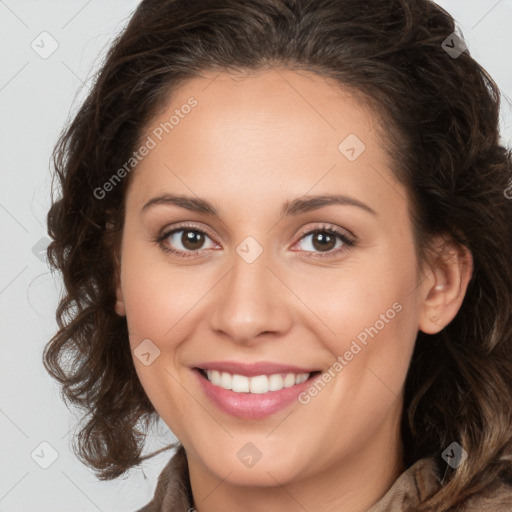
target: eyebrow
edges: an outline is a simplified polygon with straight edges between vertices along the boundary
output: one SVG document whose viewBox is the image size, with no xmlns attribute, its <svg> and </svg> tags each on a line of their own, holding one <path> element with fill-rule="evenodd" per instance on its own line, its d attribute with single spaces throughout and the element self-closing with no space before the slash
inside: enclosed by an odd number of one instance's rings
<svg viewBox="0 0 512 512">
<path fill-rule="evenodd" d="M 337 194 L 325 194 L 327 195 L 306 196 L 285 202 L 282 206 L 281 211 L 281 217 L 293 215 L 297 215 L 325 207 L 331 205 L 345 205 L 357 207 L 374 215 L 378 216 L 375 210 L 361 201 L 349 196 Z M 206 200 L 189 196 L 169 194 L 163 194 L 149 200 L 141 209 L 141 213 L 156 205 L 164 205 L 171 204 L 192 211 L 214 216 L 218 216 L 218 212 L 217 208 Z"/>
</svg>

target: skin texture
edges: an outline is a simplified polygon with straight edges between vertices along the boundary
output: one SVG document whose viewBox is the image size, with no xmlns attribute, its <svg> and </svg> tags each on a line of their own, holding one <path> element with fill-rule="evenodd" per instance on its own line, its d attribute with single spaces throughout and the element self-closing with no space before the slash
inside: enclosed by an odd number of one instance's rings
<svg viewBox="0 0 512 512">
<path fill-rule="evenodd" d="M 404 469 L 399 431 L 404 383 L 418 330 L 435 334 L 451 321 L 461 305 L 473 267 L 469 251 L 444 243 L 451 259 L 433 259 L 422 276 L 416 259 L 406 191 L 394 178 L 390 162 L 374 128 L 379 119 L 332 82 L 311 73 L 272 69 L 258 73 L 205 75 L 185 83 L 175 91 L 169 104 L 148 126 L 143 139 L 193 96 L 198 103 L 139 163 L 127 193 L 116 312 L 127 317 L 132 351 L 146 338 L 159 348 L 160 356 L 148 367 L 133 357 L 141 383 L 160 416 L 184 445 L 189 463 L 195 507 L 199 512 L 228 511 L 364 511 L 381 498 Z M 327 371 L 365 328 L 371 327 L 397 302 L 402 308 L 306 406 L 297 402 L 263 419 L 239 419 L 220 410 L 204 395 L 191 368 L 200 362 L 226 360 L 248 362 L 273 361 Z M 183 221 L 208 233 L 202 245 L 196 242 L 196 257 L 180 257 L 164 251 L 154 239 Z M 334 193 L 348 195 L 373 208 L 375 215 L 352 205 L 330 205 L 283 219 L 279 214 L 283 203 L 299 197 Z M 218 216 L 195 212 L 170 204 L 159 204 L 140 211 L 149 200 L 167 192 L 208 200 L 218 209 Z M 308 232 L 326 225 L 354 235 L 357 245 L 336 253 L 340 240 L 323 250 Z M 337 146 L 351 133 L 365 143 L 365 151 L 350 162 Z M 264 251 L 253 263 L 247 263 L 235 250 L 250 235 Z M 258 463 L 248 469 L 236 454 L 249 441 L 263 454 Z M 162 244 L 191 253 L 180 232 L 167 238 Z M 433 246 L 439 252 L 443 240 L 435 238 Z"/>
</svg>

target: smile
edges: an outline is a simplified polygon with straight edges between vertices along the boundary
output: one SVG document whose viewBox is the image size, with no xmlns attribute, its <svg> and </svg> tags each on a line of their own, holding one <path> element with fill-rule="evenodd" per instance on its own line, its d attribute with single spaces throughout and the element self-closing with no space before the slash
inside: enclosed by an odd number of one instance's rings
<svg viewBox="0 0 512 512">
<path fill-rule="evenodd" d="M 234 374 L 212 370 L 202 371 L 203 375 L 215 386 L 238 393 L 247 393 L 262 394 L 270 392 L 280 391 L 284 388 L 289 388 L 304 382 L 310 377 L 311 373 L 300 373 L 296 374 L 292 373 L 277 373 L 269 375 L 260 375 L 249 377 L 244 375 Z"/>
<path fill-rule="evenodd" d="M 302 392 L 320 375 L 320 371 L 275 363 L 264 363 L 244 364 L 232 362 L 216 362 L 214 363 L 202 363 L 192 368 L 200 388 L 207 399 L 221 411 L 231 416 L 252 420 L 263 419 L 291 406 L 297 405 L 297 396 Z"/>
</svg>

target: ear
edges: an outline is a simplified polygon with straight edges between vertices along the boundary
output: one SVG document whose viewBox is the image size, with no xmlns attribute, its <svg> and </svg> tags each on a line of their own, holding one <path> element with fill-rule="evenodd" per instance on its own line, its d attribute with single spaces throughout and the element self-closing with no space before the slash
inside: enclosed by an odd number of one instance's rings
<svg viewBox="0 0 512 512">
<path fill-rule="evenodd" d="M 113 249 L 114 269 L 114 279 L 116 291 L 116 301 L 114 309 L 116 313 L 120 316 L 126 316 L 126 312 L 124 303 L 124 299 L 121 286 L 120 270 L 121 264 L 118 249 Z M 115 247 L 114 224 L 108 221 L 106 224 L 106 235 L 108 238 L 110 247 Z"/>
<path fill-rule="evenodd" d="M 116 295 L 115 312 L 120 316 L 126 316 L 126 313 L 122 291 L 119 281 L 116 285 Z"/>
<path fill-rule="evenodd" d="M 418 329 L 427 334 L 436 334 L 453 320 L 461 306 L 473 272 L 473 259 L 470 250 L 466 247 L 441 237 L 435 237 L 432 247 L 433 256 L 424 272 L 421 288 L 421 299 Z"/>
</svg>

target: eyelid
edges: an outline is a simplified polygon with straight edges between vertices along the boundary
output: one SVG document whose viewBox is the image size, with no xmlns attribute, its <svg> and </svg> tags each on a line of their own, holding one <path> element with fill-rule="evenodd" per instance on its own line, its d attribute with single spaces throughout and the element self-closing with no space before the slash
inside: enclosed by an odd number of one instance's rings
<svg viewBox="0 0 512 512">
<path fill-rule="evenodd" d="M 203 232 L 217 244 L 216 237 L 212 233 L 209 228 L 189 221 L 185 221 L 176 224 L 175 226 L 173 225 L 167 226 L 159 231 L 158 239 L 168 237 L 173 232 L 184 230 L 188 229 Z"/>
<path fill-rule="evenodd" d="M 317 225 L 313 227 L 307 227 L 302 228 L 296 236 L 300 239 L 305 235 L 310 234 L 313 232 L 322 231 L 332 231 L 339 235 L 342 235 L 351 240 L 355 242 L 357 238 L 350 230 L 328 223 L 317 223 Z"/>
</svg>

